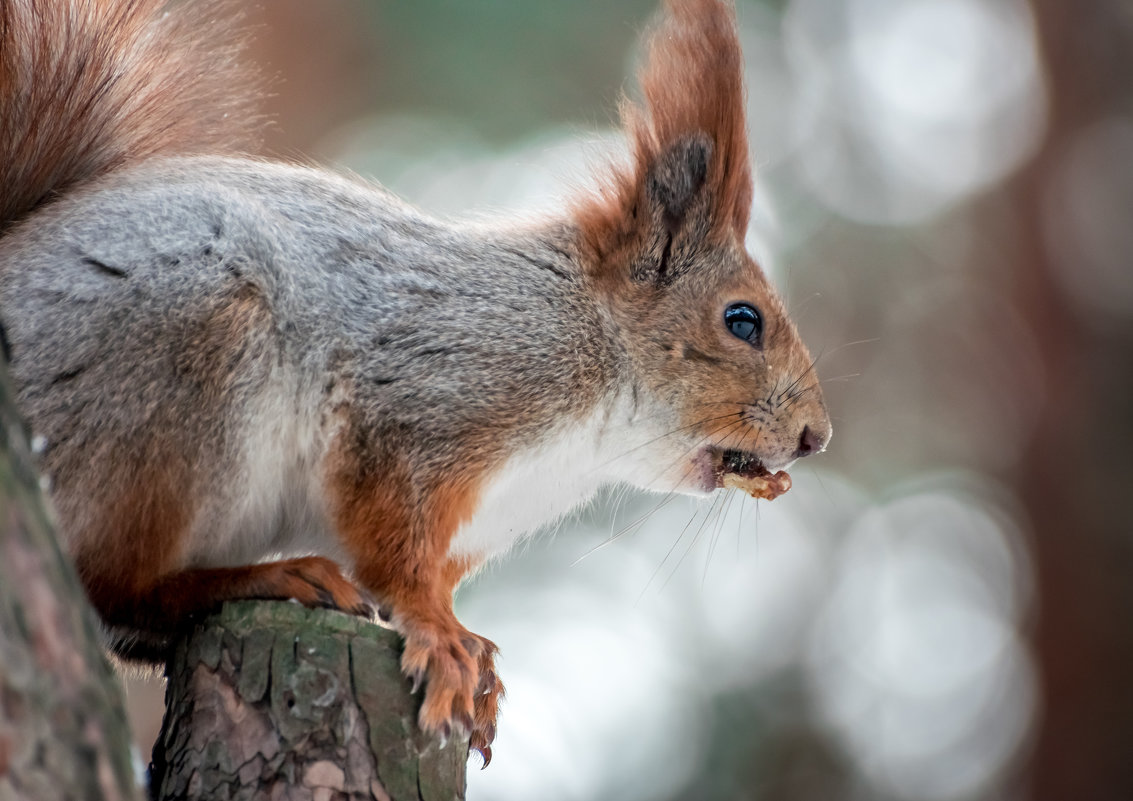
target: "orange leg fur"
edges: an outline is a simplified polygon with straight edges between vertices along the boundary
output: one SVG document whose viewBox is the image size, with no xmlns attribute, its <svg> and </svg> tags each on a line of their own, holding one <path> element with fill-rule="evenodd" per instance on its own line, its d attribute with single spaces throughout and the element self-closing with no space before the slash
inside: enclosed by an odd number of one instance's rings
<svg viewBox="0 0 1133 801">
<path fill-rule="evenodd" d="M 168 574 L 130 592 L 114 582 L 90 575 L 89 566 L 79 563 L 92 602 L 110 626 L 123 626 L 153 634 L 169 633 L 193 617 L 213 610 L 225 601 L 243 599 L 294 599 L 310 607 L 332 608 L 367 617 L 372 616 L 372 602 L 343 575 L 336 563 L 321 557 L 305 557 L 239 567 L 192 569 Z"/>
<path fill-rule="evenodd" d="M 446 737 L 458 729 L 471 734 L 471 746 L 481 752 L 486 762 L 491 758 L 490 744 L 495 735 L 498 704 L 504 690 L 494 671 L 495 645 L 462 627 L 452 611 L 452 593 L 459 580 L 475 565 L 469 560 L 451 560 L 447 555 L 452 536 L 471 512 L 476 499 L 473 480 L 449 479 L 444 487 L 428 494 L 396 479 L 397 471 L 390 468 L 375 480 L 360 480 L 356 471 L 343 470 L 335 475 L 329 488 L 335 500 L 338 528 L 355 563 L 355 573 L 360 583 L 375 594 L 406 642 L 401 665 L 416 690 L 423 682 L 425 693 L 418 719 L 423 729 Z M 408 505 L 413 498 L 419 506 Z"/>
<path fill-rule="evenodd" d="M 495 670 L 495 657 L 499 649 L 491 640 L 464 630 L 471 642 L 464 640 L 466 646 L 477 661 L 479 681 L 474 692 L 473 711 L 473 724 L 470 730 L 470 749 L 478 751 L 483 759 L 483 767 L 487 767 L 492 758 L 491 744 L 495 739 L 499 704 L 505 694 L 504 687 Z M 448 559 L 445 565 L 443 580 L 447 590 L 446 596 L 451 601 L 452 595 L 462 578 L 475 568 L 476 562 L 469 559 Z"/>
<path fill-rule="evenodd" d="M 470 748 L 481 752 L 485 767 L 491 760 L 491 744 L 495 737 L 499 703 L 505 691 L 495 671 L 494 658 L 499 648 L 489 640 L 471 632 L 458 622 L 452 610 L 450 588 L 442 595 L 429 599 L 422 595 L 407 594 L 393 600 L 394 623 L 405 637 L 405 649 L 402 659 L 402 671 L 412 679 L 415 690 L 424 681 L 425 695 L 419 717 L 422 727 L 447 736 L 457 723 L 470 736 Z"/>
</svg>

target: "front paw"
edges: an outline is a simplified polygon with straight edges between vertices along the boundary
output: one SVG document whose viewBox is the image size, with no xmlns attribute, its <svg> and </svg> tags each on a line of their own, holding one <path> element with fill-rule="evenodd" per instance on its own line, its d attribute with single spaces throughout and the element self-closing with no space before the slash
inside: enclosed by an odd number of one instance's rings
<svg viewBox="0 0 1133 801">
<path fill-rule="evenodd" d="M 480 751 L 486 766 L 491 759 L 491 744 L 495 736 L 499 701 L 505 691 L 495 672 L 494 657 L 498 650 L 494 643 L 460 628 L 446 628 L 408 627 L 404 632 L 406 644 L 402 660 L 402 671 L 412 680 L 414 692 L 424 683 L 424 699 L 418 716 L 421 729 L 447 739 L 455 734 L 467 734 L 470 738 L 470 749 Z"/>
</svg>

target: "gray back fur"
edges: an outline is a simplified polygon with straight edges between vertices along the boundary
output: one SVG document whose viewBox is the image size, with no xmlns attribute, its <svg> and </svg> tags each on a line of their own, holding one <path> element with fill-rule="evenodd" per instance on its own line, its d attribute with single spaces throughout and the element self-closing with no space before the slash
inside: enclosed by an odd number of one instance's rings
<svg viewBox="0 0 1133 801">
<path fill-rule="evenodd" d="M 54 204 L 0 241 L 0 318 L 5 321 L 20 401 L 46 445 L 45 464 L 53 479 L 75 487 L 92 464 L 120 464 L 145 431 L 173 430 L 188 466 L 209 463 L 215 469 L 194 471 L 200 493 L 231 503 L 248 427 L 264 440 L 289 438 L 279 418 L 290 417 L 306 426 L 295 447 L 279 445 L 280 480 L 301 484 L 319 456 L 336 411 L 348 398 L 357 432 L 371 450 L 402 454 L 423 479 L 443 474 L 455 458 L 486 457 L 489 463 L 579 417 L 619 389 L 618 350 L 609 320 L 586 287 L 570 228 L 556 223 L 528 229 L 440 224 L 374 186 L 306 168 L 217 156 L 162 159 L 110 176 Z M 238 341 L 210 335 L 209 322 L 229 309 L 253 309 Z M 280 526 L 288 512 L 281 507 L 259 525 Z M 292 519 L 285 528 L 312 522 Z"/>
</svg>

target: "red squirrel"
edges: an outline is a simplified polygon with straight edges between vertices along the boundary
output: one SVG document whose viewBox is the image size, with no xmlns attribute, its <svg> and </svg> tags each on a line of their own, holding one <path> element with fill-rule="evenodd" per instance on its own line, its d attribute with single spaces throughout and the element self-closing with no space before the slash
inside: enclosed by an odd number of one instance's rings
<svg viewBox="0 0 1133 801">
<path fill-rule="evenodd" d="M 739 43 L 732 6 L 722 0 L 671 0 L 649 43 L 640 102 L 622 104 L 629 159 L 608 166 L 558 213 L 535 222 L 442 222 L 375 185 L 328 170 L 245 156 L 256 119 L 238 92 L 244 78 L 219 4 L 200 0 L 166 6 L 161 0 L 0 0 L 0 320 L 18 402 L 33 428 L 65 547 L 120 654 L 158 658 L 179 625 L 231 598 L 291 599 L 368 616 L 374 606 L 404 635 L 403 671 L 424 694 L 419 723 L 431 733 L 465 732 L 488 761 L 503 687 L 494 670 L 495 645 L 457 622 L 451 598 L 461 579 L 538 527 L 565 514 L 610 482 L 701 496 L 735 485 L 785 491 L 785 474 L 770 474 L 824 448 L 832 430 L 811 358 L 775 291 L 744 246 L 752 197 Z"/>
</svg>

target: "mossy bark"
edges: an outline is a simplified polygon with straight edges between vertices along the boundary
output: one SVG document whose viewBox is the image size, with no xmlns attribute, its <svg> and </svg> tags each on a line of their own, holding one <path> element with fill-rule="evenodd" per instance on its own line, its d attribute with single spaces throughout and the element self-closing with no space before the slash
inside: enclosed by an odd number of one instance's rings
<svg viewBox="0 0 1133 801">
<path fill-rule="evenodd" d="M 451 801 L 464 798 L 468 739 L 452 739 L 445 745 L 419 731 L 416 721 L 421 697 L 412 695 L 400 670 L 401 638 L 394 632 L 338 612 L 308 609 L 293 603 L 248 601 L 228 604 L 180 640 L 167 668 L 166 716 L 154 752 L 153 793 L 159 799 L 390 799 L 394 801 Z"/>
<path fill-rule="evenodd" d="M 73 569 L 57 544 L 28 448 L 27 433 L 16 412 L 5 366 L 0 358 L 0 801 L 23 799 L 46 801 L 69 799 L 136 799 L 141 795 L 135 784 L 129 753 L 130 736 L 117 678 L 102 652 L 92 613 Z"/>
</svg>

